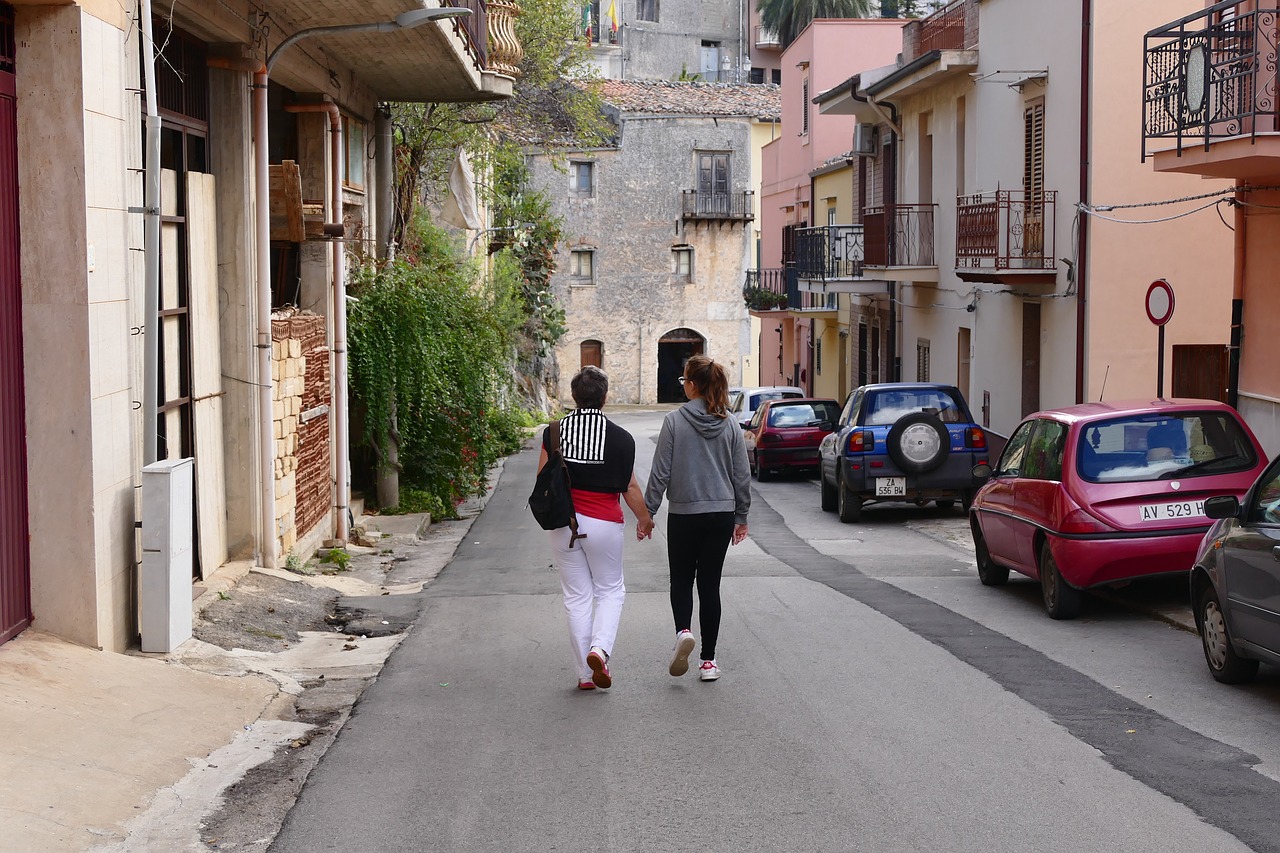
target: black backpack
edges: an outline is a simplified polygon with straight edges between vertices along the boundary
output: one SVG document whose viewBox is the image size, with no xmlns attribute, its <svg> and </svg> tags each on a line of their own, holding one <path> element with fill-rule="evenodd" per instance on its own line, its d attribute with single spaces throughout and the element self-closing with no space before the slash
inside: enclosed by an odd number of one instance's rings
<svg viewBox="0 0 1280 853">
<path fill-rule="evenodd" d="M 570 480 L 568 470 L 560 450 L 560 421 L 556 420 L 549 425 L 549 449 L 546 463 L 538 474 L 532 491 L 528 499 L 528 505 L 539 525 L 545 530 L 554 530 L 566 527 L 571 528 L 570 549 L 579 538 L 587 538 L 585 534 L 579 534 L 577 521 L 570 490 Z"/>
</svg>

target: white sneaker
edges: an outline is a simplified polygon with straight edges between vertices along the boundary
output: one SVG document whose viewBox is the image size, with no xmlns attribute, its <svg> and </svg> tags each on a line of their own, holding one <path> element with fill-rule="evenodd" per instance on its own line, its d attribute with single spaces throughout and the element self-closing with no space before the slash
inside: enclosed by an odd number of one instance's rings
<svg viewBox="0 0 1280 853">
<path fill-rule="evenodd" d="M 721 672 L 714 660 L 702 660 L 699 670 L 699 676 L 701 681 L 712 681 L 716 680 L 720 677 Z"/>
<path fill-rule="evenodd" d="M 688 629 L 678 632 L 677 639 L 669 667 L 669 673 L 673 676 L 683 676 L 688 670 L 688 659 L 694 648 L 696 640 Z"/>
</svg>

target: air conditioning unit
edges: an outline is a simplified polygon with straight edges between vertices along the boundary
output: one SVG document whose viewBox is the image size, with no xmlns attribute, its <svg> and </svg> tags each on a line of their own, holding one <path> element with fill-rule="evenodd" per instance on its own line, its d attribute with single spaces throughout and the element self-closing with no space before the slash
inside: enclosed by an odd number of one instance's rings
<svg viewBox="0 0 1280 853">
<path fill-rule="evenodd" d="M 875 156 L 877 152 L 877 135 L 875 125 L 870 123 L 859 123 L 855 126 L 854 139 L 854 153 L 860 156 Z"/>
</svg>

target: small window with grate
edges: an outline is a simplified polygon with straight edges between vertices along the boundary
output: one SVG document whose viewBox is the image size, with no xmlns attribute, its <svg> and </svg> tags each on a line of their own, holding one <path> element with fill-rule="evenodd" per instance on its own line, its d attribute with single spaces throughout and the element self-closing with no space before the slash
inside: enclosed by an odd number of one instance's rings
<svg viewBox="0 0 1280 853">
<path fill-rule="evenodd" d="M 916 379 L 920 382 L 926 382 L 930 381 L 930 341 L 926 339 L 918 339 L 916 348 L 917 362 L 917 374 Z"/>
</svg>

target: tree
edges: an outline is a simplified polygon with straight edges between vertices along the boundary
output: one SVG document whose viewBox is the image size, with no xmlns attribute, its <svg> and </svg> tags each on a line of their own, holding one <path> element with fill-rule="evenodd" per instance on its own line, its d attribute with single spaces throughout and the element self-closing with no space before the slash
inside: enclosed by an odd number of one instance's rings
<svg viewBox="0 0 1280 853">
<path fill-rule="evenodd" d="M 926 17 L 946 5 L 949 0 L 881 0 L 881 18 L 919 18 Z"/>
<path fill-rule="evenodd" d="M 758 0 L 758 8 L 763 26 L 776 32 L 784 49 L 791 44 L 812 20 L 823 18 L 863 18 L 872 16 L 873 0 Z"/>
</svg>

